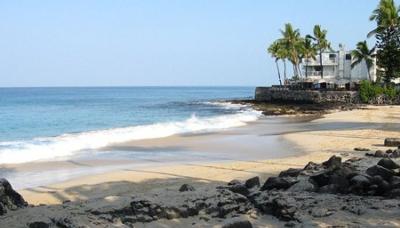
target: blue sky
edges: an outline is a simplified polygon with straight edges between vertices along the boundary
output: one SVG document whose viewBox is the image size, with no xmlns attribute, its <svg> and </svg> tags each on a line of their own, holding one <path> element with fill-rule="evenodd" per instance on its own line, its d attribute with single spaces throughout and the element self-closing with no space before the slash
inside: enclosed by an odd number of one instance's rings
<svg viewBox="0 0 400 228">
<path fill-rule="evenodd" d="M 373 29 L 374 24 L 367 19 L 378 3 L 378 0 L 281 0 L 277 1 L 193 0 L 189 1 L 155 0 L 130 1 L 126 0 L 91 1 L 65 0 L 22 1 L 2 0 L 0 4 L 0 87 L 23 86 L 141 86 L 146 85 L 169 86 L 173 85 L 218 86 L 222 85 L 253 86 L 277 83 L 274 62 L 265 51 L 267 46 L 280 35 L 279 30 L 285 23 L 290 22 L 301 30 L 302 34 L 310 33 L 314 24 L 320 24 L 328 30 L 328 37 L 335 48 L 341 42 L 348 48 L 354 47 L 357 41 L 366 39 L 367 32 Z"/>
</svg>

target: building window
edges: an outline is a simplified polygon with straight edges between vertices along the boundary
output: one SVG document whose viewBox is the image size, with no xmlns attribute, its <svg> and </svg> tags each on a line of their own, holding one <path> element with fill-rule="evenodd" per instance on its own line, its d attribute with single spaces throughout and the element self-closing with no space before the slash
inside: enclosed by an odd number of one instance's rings
<svg viewBox="0 0 400 228">
<path fill-rule="evenodd" d="M 347 59 L 345 60 L 351 60 L 352 58 L 351 54 L 346 54 L 345 58 Z"/>
<path fill-rule="evenodd" d="M 322 71 L 322 70 L 321 66 L 315 66 L 314 69 L 316 71 Z"/>
<path fill-rule="evenodd" d="M 329 54 L 329 59 L 331 60 L 335 60 L 336 58 L 336 54 Z"/>
</svg>

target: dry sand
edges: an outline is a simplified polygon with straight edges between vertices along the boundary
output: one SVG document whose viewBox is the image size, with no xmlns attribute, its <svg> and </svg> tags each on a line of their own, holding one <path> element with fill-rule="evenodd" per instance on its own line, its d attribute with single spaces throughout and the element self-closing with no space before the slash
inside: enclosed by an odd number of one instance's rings
<svg viewBox="0 0 400 228">
<path fill-rule="evenodd" d="M 218 184 L 235 179 L 244 179 L 258 175 L 264 180 L 268 176 L 276 174 L 280 171 L 292 167 L 302 167 L 310 161 L 321 162 L 334 154 L 338 154 L 345 157 L 361 156 L 364 152 L 354 152 L 353 147 L 367 147 L 373 149 L 383 148 L 383 140 L 387 137 L 400 137 L 400 107 L 392 106 L 370 106 L 365 109 L 328 114 L 322 118 L 307 122 L 303 127 L 287 132 L 285 128 L 276 139 L 285 144 L 294 145 L 301 149 L 302 153 L 293 153 L 283 154 L 281 158 L 276 158 L 265 160 L 249 158 L 245 161 L 205 162 L 197 164 L 172 164 L 164 166 L 155 166 L 132 169 L 125 169 L 94 175 L 83 176 L 60 183 L 26 189 L 19 191 L 28 202 L 34 204 L 56 204 L 66 200 L 83 200 L 100 197 L 129 194 L 136 192 L 149 192 L 161 189 L 176 188 L 183 183 L 191 183 L 195 186 L 204 183 Z M 237 148 L 233 146 L 224 147 L 221 140 L 210 141 L 211 137 L 216 139 L 215 135 L 194 135 L 192 136 L 177 136 L 161 139 L 127 143 L 115 146 L 127 150 L 131 147 L 157 147 L 182 146 L 204 150 L 221 149 L 238 150 L 244 154 L 249 147 Z M 253 141 L 249 134 L 239 134 L 235 131 L 236 140 L 245 140 L 256 152 L 271 151 L 278 153 L 273 147 L 260 143 L 262 139 L 253 137 L 257 141 Z M 256 131 L 258 125 L 255 123 L 246 128 L 245 132 L 252 128 Z M 232 134 L 228 130 L 225 134 Z"/>
</svg>

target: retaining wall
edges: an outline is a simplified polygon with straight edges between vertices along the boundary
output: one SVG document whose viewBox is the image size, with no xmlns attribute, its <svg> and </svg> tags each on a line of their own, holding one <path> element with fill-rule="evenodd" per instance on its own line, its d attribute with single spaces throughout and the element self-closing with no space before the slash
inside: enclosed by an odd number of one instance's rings
<svg viewBox="0 0 400 228">
<path fill-rule="evenodd" d="M 304 90 L 290 90 L 285 88 L 265 87 L 257 87 L 255 91 L 255 100 L 258 101 L 267 101 L 265 102 L 278 101 L 294 102 L 303 103 L 327 103 L 331 102 L 354 103 L 359 103 L 359 96 L 357 91 L 326 91 Z"/>
</svg>

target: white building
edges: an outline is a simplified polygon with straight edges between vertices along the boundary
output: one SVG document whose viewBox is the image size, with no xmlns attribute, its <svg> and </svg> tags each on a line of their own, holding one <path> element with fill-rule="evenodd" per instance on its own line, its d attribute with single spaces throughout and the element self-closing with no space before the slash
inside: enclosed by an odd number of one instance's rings
<svg viewBox="0 0 400 228">
<path fill-rule="evenodd" d="M 315 59 L 306 59 L 303 63 L 303 81 L 310 82 L 317 84 L 323 83 L 340 85 L 344 85 L 350 82 L 358 82 L 362 80 L 369 80 L 368 69 L 365 61 L 363 61 L 352 68 L 351 69 L 352 58 L 351 51 L 346 51 L 341 45 L 339 51 L 327 51 L 322 53 L 323 77 L 321 77 L 321 73 L 320 58 L 318 54 Z M 376 79 L 376 60 L 370 70 L 370 76 L 373 81 L 377 80 Z"/>
</svg>

